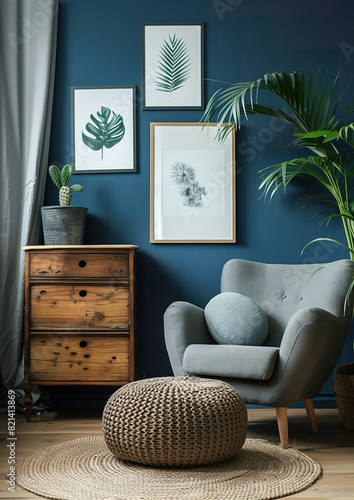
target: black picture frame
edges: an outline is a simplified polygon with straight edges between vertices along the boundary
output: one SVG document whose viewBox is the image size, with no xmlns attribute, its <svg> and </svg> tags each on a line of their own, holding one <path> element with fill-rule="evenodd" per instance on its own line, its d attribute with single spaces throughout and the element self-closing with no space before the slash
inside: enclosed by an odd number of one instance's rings
<svg viewBox="0 0 354 500">
<path fill-rule="evenodd" d="M 146 23 L 142 27 L 142 110 L 204 110 L 204 23 L 160 23 L 156 24 Z"/>
<path fill-rule="evenodd" d="M 137 173 L 136 130 L 136 86 L 72 86 L 71 91 L 72 115 L 72 159 L 73 173 L 77 174 L 84 173 Z M 109 137 L 102 141 L 100 132 L 102 127 L 108 130 Z"/>
</svg>

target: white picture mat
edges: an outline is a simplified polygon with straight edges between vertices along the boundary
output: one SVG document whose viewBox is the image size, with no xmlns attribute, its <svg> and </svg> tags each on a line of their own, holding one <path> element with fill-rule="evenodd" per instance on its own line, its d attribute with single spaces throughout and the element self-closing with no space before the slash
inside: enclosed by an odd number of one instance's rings
<svg viewBox="0 0 354 500">
<path fill-rule="evenodd" d="M 219 174 L 220 164 L 224 164 L 224 151 L 216 150 L 176 150 L 164 149 L 162 162 L 166 167 L 173 164 L 176 160 L 184 163 L 190 166 L 195 170 L 197 180 L 207 191 L 207 195 L 204 196 L 200 207 L 185 207 L 176 185 L 173 181 L 169 168 L 162 169 L 162 216 L 175 215 L 179 215 L 188 213 L 191 215 L 198 213 L 205 215 L 224 215 L 225 208 L 224 203 L 224 190 L 216 190 L 212 179 Z"/>
<path fill-rule="evenodd" d="M 153 124 L 154 149 L 152 170 L 153 186 L 152 195 L 153 201 L 152 241 L 156 242 L 185 240 L 190 241 L 214 241 L 235 242 L 235 173 L 233 134 L 229 135 L 225 142 L 221 144 L 214 139 L 214 127 L 203 127 L 202 125 L 184 126 L 179 125 Z M 185 206 L 178 192 L 178 188 L 171 178 L 171 165 L 176 161 L 181 161 L 192 167 L 196 174 L 196 179 L 207 191 L 200 206 Z"/>
<path fill-rule="evenodd" d="M 167 25 L 155 26 L 145 25 L 145 80 L 144 84 L 145 88 L 145 107 L 192 107 L 202 106 L 202 85 L 201 80 L 202 76 L 201 43 L 201 26 Z M 182 37 L 188 48 L 190 59 L 190 71 L 188 80 L 184 83 L 182 87 L 170 93 L 159 91 L 156 87 L 157 70 L 160 50 L 165 40 L 169 41 L 169 36 L 173 37 L 176 33 L 176 37 Z"/>
<path fill-rule="evenodd" d="M 94 171 L 135 170 L 134 147 L 134 136 L 135 132 L 134 127 L 134 88 L 88 88 L 86 89 L 74 89 L 74 101 L 75 105 L 74 116 L 74 149 L 75 157 L 74 166 L 76 173 L 83 169 L 85 172 Z M 82 137 L 82 132 L 90 136 L 85 127 L 87 123 L 92 123 L 90 116 L 91 114 L 97 119 L 97 111 L 101 112 L 101 106 L 109 108 L 118 115 L 122 116 L 125 129 L 124 136 L 121 141 L 110 149 L 104 147 L 103 154 L 103 159 L 101 159 L 101 151 L 94 151 L 84 144 Z"/>
</svg>

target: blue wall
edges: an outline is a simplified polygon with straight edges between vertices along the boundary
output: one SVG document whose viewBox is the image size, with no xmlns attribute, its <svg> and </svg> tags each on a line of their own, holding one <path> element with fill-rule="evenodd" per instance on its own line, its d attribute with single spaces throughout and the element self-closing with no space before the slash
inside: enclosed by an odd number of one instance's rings
<svg viewBox="0 0 354 500">
<path fill-rule="evenodd" d="M 301 256 L 301 250 L 308 241 L 316 237 L 329 236 L 345 241 L 339 219 L 327 227 L 318 228 L 319 218 L 312 218 L 316 210 L 312 207 L 303 208 L 298 196 L 304 193 L 304 184 L 298 183 L 290 188 L 286 196 L 279 192 L 271 202 L 260 199 L 258 170 L 290 157 L 290 133 L 285 127 L 280 132 L 269 118 L 251 117 L 237 135 L 237 244 L 149 244 L 150 181 L 149 148 L 149 122 L 182 121 L 200 121 L 202 111 L 141 111 L 141 94 L 142 24 L 158 22 L 205 22 L 205 83 L 206 101 L 221 85 L 210 80 L 230 82 L 253 80 L 272 70 L 281 71 L 305 70 L 308 74 L 313 69 L 329 70 L 330 79 L 341 71 L 338 97 L 352 77 L 354 64 L 354 3 L 350 0 L 298 0 L 290 3 L 279 0 L 135 0 L 131 2 L 120 0 L 63 0 L 60 6 L 56 79 L 50 154 L 50 163 L 61 165 L 71 162 L 71 86 L 138 85 L 137 134 L 138 172 L 133 174 L 80 174 L 73 179 L 86 187 L 83 193 L 74 193 L 72 203 L 89 208 L 86 243 L 97 244 L 134 244 L 139 246 L 137 261 L 137 373 L 138 378 L 169 375 L 171 371 L 164 344 L 162 317 L 167 306 L 174 300 L 186 300 L 202 306 L 219 291 L 220 272 L 225 261 L 234 257 L 274 263 L 299 263 L 307 261 L 328 261 L 347 257 L 346 251 L 332 245 L 313 245 Z M 47 182 L 45 205 L 57 204 L 57 189 Z M 341 101 L 343 105 L 354 100 L 353 83 Z M 353 358 L 349 338 L 340 362 Z M 331 394 L 333 389 L 329 381 L 322 394 Z"/>
</svg>

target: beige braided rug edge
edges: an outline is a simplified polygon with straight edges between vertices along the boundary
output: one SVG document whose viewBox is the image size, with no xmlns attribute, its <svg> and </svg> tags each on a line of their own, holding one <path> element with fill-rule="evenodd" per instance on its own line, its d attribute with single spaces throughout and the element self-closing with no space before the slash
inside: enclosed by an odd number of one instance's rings
<svg viewBox="0 0 354 500">
<path fill-rule="evenodd" d="M 284 450 L 278 445 L 259 439 L 247 439 L 243 448 L 232 458 L 219 464 L 186 468 L 152 467 L 117 459 L 108 449 L 102 436 L 89 436 L 65 442 L 45 448 L 24 459 L 17 461 L 17 484 L 38 495 L 59 500 L 235 500 L 267 500 L 292 494 L 310 487 L 320 476 L 322 471 L 320 465 L 302 452 L 291 448 Z"/>
</svg>

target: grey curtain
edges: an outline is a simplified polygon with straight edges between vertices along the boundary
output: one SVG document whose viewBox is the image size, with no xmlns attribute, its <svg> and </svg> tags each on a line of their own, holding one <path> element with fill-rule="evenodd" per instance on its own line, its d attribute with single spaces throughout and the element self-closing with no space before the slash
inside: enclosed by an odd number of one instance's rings
<svg viewBox="0 0 354 500">
<path fill-rule="evenodd" d="M 22 349 L 23 291 L 24 258 L 22 246 L 38 243 L 40 224 L 40 211 L 43 201 L 47 170 L 53 95 L 57 30 L 58 4 L 57 0 L 0 0 L 0 392 L 1 396 L 0 405 L 3 412 L 7 407 L 7 390 L 16 389 L 16 401 L 19 408 L 23 407 L 23 354 Z M 38 410 L 46 404 L 37 387 L 34 393 L 34 405 Z"/>
</svg>

